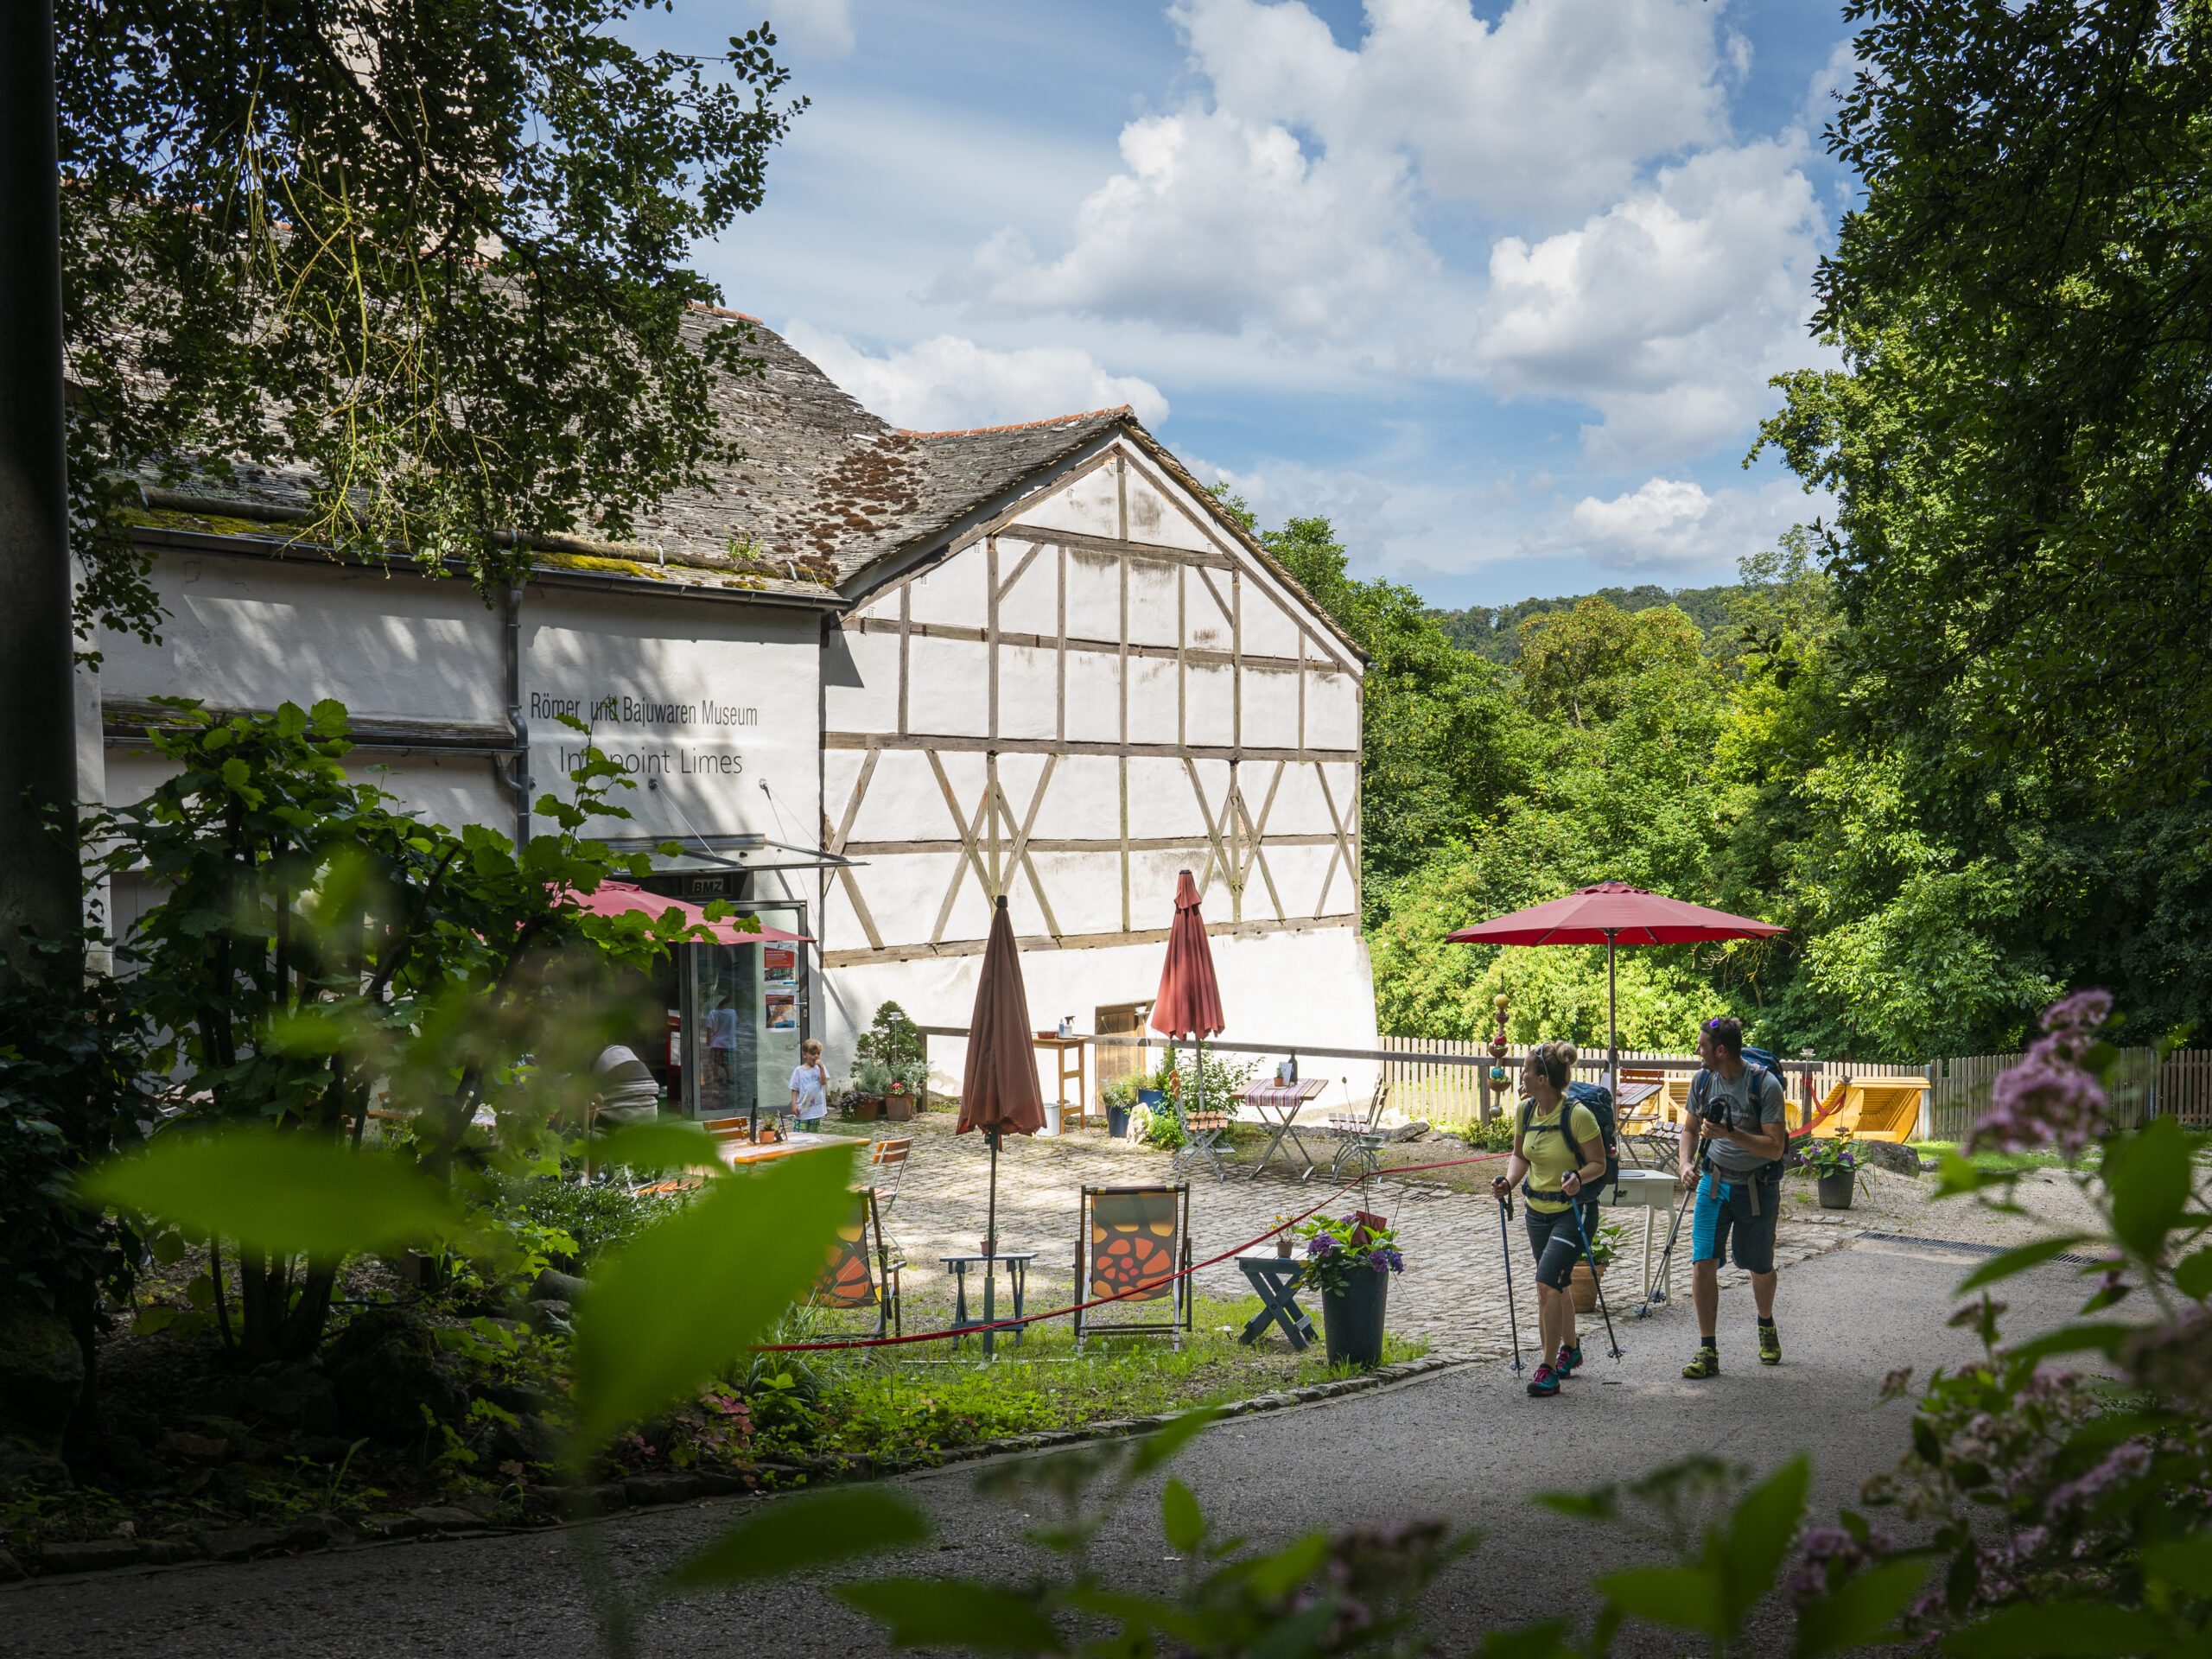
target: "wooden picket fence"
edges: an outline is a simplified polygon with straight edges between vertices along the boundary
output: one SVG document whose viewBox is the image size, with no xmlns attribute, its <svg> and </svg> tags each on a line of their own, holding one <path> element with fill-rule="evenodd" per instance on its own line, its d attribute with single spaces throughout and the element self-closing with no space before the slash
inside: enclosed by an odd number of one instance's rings
<svg viewBox="0 0 2212 1659">
<path fill-rule="evenodd" d="M 2121 1123 L 2138 1124 L 2154 1116 L 2170 1116 L 2193 1128 L 2212 1128 L 2212 1050 L 2177 1050 L 2161 1060 L 2154 1048 L 2121 1049 L 2107 1078 L 2107 1088 Z M 2018 1062 L 2018 1053 L 1951 1058 L 1929 1062 L 1929 1099 L 1923 1116 L 1929 1139 L 1961 1141 L 1989 1105 L 1991 1087 L 1998 1075 Z"/>
<path fill-rule="evenodd" d="M 1470 1039 L 1385 1035 L 1380 1039 L 1383 1076 L 1391 1084 L 1393 1109 L 1444 1126 L 1486 1122 L 1505 1108 L 1529 1045 L 1509 1045 L 1505 1062 L 1510 1081 L 1503 1090 L 1493 1090 L 1487 1075 L 1491 1058 L 1486 1045 Z M 1782 1057 L 1789 1080 L 1791 1123 L 1803 1122 L 1807 1102 L 1823 1102 L 1836 1084 L 1852 1078 L 1923 1077 L 1929 1082 L 1921 1116 L 1920 1139 L 1962 1141 L 1988 1105 L 1991 1085 L 1999 1073 L 2018 1062 L 2019 1054 L 2007 1053 L 1906 1062 L 1875 1062 Z M 2122 1122 L 2139 1123 L 2152 1115 L 2171 1116 L 2192 1127 L 2212 1128 L 2212 1050 L 2177 1051 L 2160 1061 L 2154 1049 L 2122 1050 L 2107 1082 Z M 1694 1072 L 1700 1064 L 1694 1054 L 1623 1050 L 1619 1059 L 1624 1071 Z M 1605 1050 L 1582 1052 L 1573 1071 L 1578 1080 L 1603 1081 L 1606 1065 Z"/>
</svg>

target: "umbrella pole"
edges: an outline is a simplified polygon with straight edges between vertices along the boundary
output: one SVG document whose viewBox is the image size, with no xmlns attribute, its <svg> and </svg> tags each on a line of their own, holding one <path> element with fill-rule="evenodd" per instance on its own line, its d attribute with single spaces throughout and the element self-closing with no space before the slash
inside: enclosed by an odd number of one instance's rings
<svg viewBox="0 0 2212 1659">
<path fill-rule="evenodd" d="M 986 1233 L 983 1243 L 986 1255 L 996 1255 L 995 1222 L 995 1192 L 1000 1135 L 1000 1131 L 995 1128 L 986 1131 L 991 1157 L 989 1176 Z"/>
<path fill-rule="evenodd" d="M 1606 933 L 1608 954 L 1608 1001 L 1609 1065 L 1608 1087 L 1618 1104 L 1619 1091 L 1617 1015 L 1617 992 L 1615 969 L 1616 931 L 1608 929 Z"/>
</svg>

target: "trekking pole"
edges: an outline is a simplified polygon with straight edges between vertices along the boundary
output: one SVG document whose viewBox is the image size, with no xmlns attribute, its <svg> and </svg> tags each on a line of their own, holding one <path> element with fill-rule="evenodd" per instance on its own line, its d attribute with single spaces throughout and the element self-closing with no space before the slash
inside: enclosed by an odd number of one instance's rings
<svg viewBox="0 0 2212 1659">
<path fill-rule="evenodd" d="M 1611 1347 L 1611 1357 L 1618 1362 L 1624 1356 L 1612 1328 L 1602 1285 L 1602 1276 L 1591 1249 L 1589 1240 L 1580 1218 L 1580 1194 L 1569 1200 L 1570 1212 L 1590 1266 L 1600 1309 L 1603 1314 Z"/>
<path fill-rule="evenodd" d="M 1499 1198 L 1502 1243 L 1504 1264 L 1510 1326 L 1512 1335 L 1513 1351 L 1512 1370 L 1517 1374 L 1523 1369 L 1517 1334 L 1517 1316 L 1514 1302 L 1510 1267 L 1511 1248 L 1509 1224 L 1511 1211 L 1510 1193 Z"/>
<path fill-rule="evenodd" d="M 1671 1258 L 1682 1220 L 1695 1194 L 1698 1182 L 1694 1180 L 1689 1187 L 1685 1189 L 1682 1199 L 1677 1208 L 1666 1244 L 1648 1275 L 1649 1288 L 1646 1299 L 1635 1312 L 1634 1318 L 1648 1317 L 1651 1306 L 1669 1300 L 1667 1283 Z"/>
</svg>

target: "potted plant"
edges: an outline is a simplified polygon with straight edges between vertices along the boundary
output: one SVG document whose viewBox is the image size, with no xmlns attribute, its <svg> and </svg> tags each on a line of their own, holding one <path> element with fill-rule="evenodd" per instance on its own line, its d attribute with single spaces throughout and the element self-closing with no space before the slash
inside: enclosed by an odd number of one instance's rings
<svg viewBox="0 0 2212 1659">
<path fill-rule="evenodd" d="M 1171 1057 L 1153 1071 L 1141 1074 L 1135 1079 L 1138 1103 L 1147 1110 L 1156 1115 L 1164 1105 L 1179 1082 L 1179 1075 L 1175 1070 Z"/>
<path fill-rule="evenodd" d="M 912 1118 L 926 1078 L 926 1062 L 915 1058 L 911 1060 L 893 1063 L 888 1066 L 888 1079 L 884 1096 L 885 1116 L 892 1121 L 906 1121 Z"/>
<path fill-rule="evenodd" d="M 1139 1097 L 1140 1077 L 1122 1077 L 1106 1084 L 1100 1091 L 1100 1099 L 1105 1113 L 1109 1138 L 1123 1139 L 1128 1136 L 1132 1110 Z"/>
<path fill-rule="evenodd" d="M 1394 1234 L 1381 1217 L 1361 1211 L 1339 1218 L 1315 1217 L 1300 1230 L 1306 1249 L 1299 1283 L 1319 1290 L 1323 1308 L 1325 1342 L 1328 1363 L 1371 1370 L 1381 1363 L 1389 1274 L 1402 1271 L 1403 1261 Z"/>
<path fill-rule="evenodd" d="M 1819 1202 L 1821 1209 L 1847 1210 L 1852 1207 L 1859 1165 L 1845 1135 L 1834 1138 L 1814 1138 L 1803 1152 L 1803 1163 L 1817 1179 Z"/>
<path fill-rule="evenodd" d="M 1292 1255 L 1294 1243 L 1291 1230 L 1291 1218 L 1278 1212 L 1274 1220 L 1277 1230 L 1274 1241 L 1277 1257 L 1287 1258 Z"/>
<path fill-rule="evenodd" d="M 854 1116 L 862 1121 L 874 1121 L 880 1116 L 891 1081 L 890 1068 L 886 1062 L 872 1056 L 855 1056 L 852 1074 Z"/>
<path fill-rule="evenodd" d="M 884 1103 L 887 1116 L 901 1120 L 912 1116 L 914 1103 L 926 1078 L 925 1044 L 919 1029 L 895 1001 L 887 1001 L 878 1007 L 869 1028 L 859 1035 L 855 1046 L 854 1077 L 855 1089 L 863 1095 L 873 1095 Z"/>
<path fill-rule="evenodd" d="M 1576 1262 L 1570 1281 L 1569 1291 L 1572 1305 L 1578 1313 L 1589 1313 L 1596 1310 L 1598 1281 L 1619 1253 L 1622 1224 L 1599 1226 L 1589 1238 L 1587 1257 Z"/>
</svg>

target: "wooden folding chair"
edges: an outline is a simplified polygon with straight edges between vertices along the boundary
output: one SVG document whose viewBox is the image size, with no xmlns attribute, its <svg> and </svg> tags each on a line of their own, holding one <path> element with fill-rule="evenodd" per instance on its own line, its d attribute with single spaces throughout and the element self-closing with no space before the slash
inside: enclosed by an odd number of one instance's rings
<svg viewBox="0 0 2212 1659">
<path fill-rule="evenodd" d="M 1359 1166 L 1365 1179 L 1380 1174 L 1379 1149 L 1388 1140 L 1379 1123 L 1388 1103 L 1389 1083 L 1378 1078 L 1366 1113 L 1349 1112 L 1331 1113 L 1326 1121 L 1326 1131 L 1338 1141 L 1331 1167 L 1331 1179 L 1340 1179 L 1347 1163 Z"/>
<path fill-rule="evenodd" d="M 1081 1188 L 1075 1268 L 1079 1302 L 1117 1296 L 1109 1306 L 1074 1313 L 1075 1347 L 1079 1353 L 1086 1335 L 1166 1335 L 1179 1350 L 1181 1336 L 1192 1328 L 1193 1300 L 1188 1272 L 1192 1260 L 1189 1224 L 1190 1187 L 1184 1182 L 1172 1186 Z M 1116 1309 L 1165 1300 L 1169 1304 L 1166 1318 L 1114 1319 Z"/>
<path fill-rule="evenodd" d="M 1185 1144 L 1171 1160 L 1171 1173 L 1180 1173 L 1198 1162 L 1206 1163 L 1224 1183 L 1229 1171 L 1223 1155 L 1224 1144 L 1235 1117 L 1229 1111 L 1210 1110 L 1184 1112 L 1181 1119 L 1185 1135 Z"/>
<path fill-rule="evenodd" d="M 810 1299 L 815 1306 L 833 1308 L 873 1308 L 876 1313 L 875 1336 L 900 1333 L 900 1274 L 906 1263 L 893 1255 L 882 1234 L 875 1192 L 863 1187 L 851 1193 L 852 1205 L 847 1222 L 841 1227 Z"/>
</svg>

